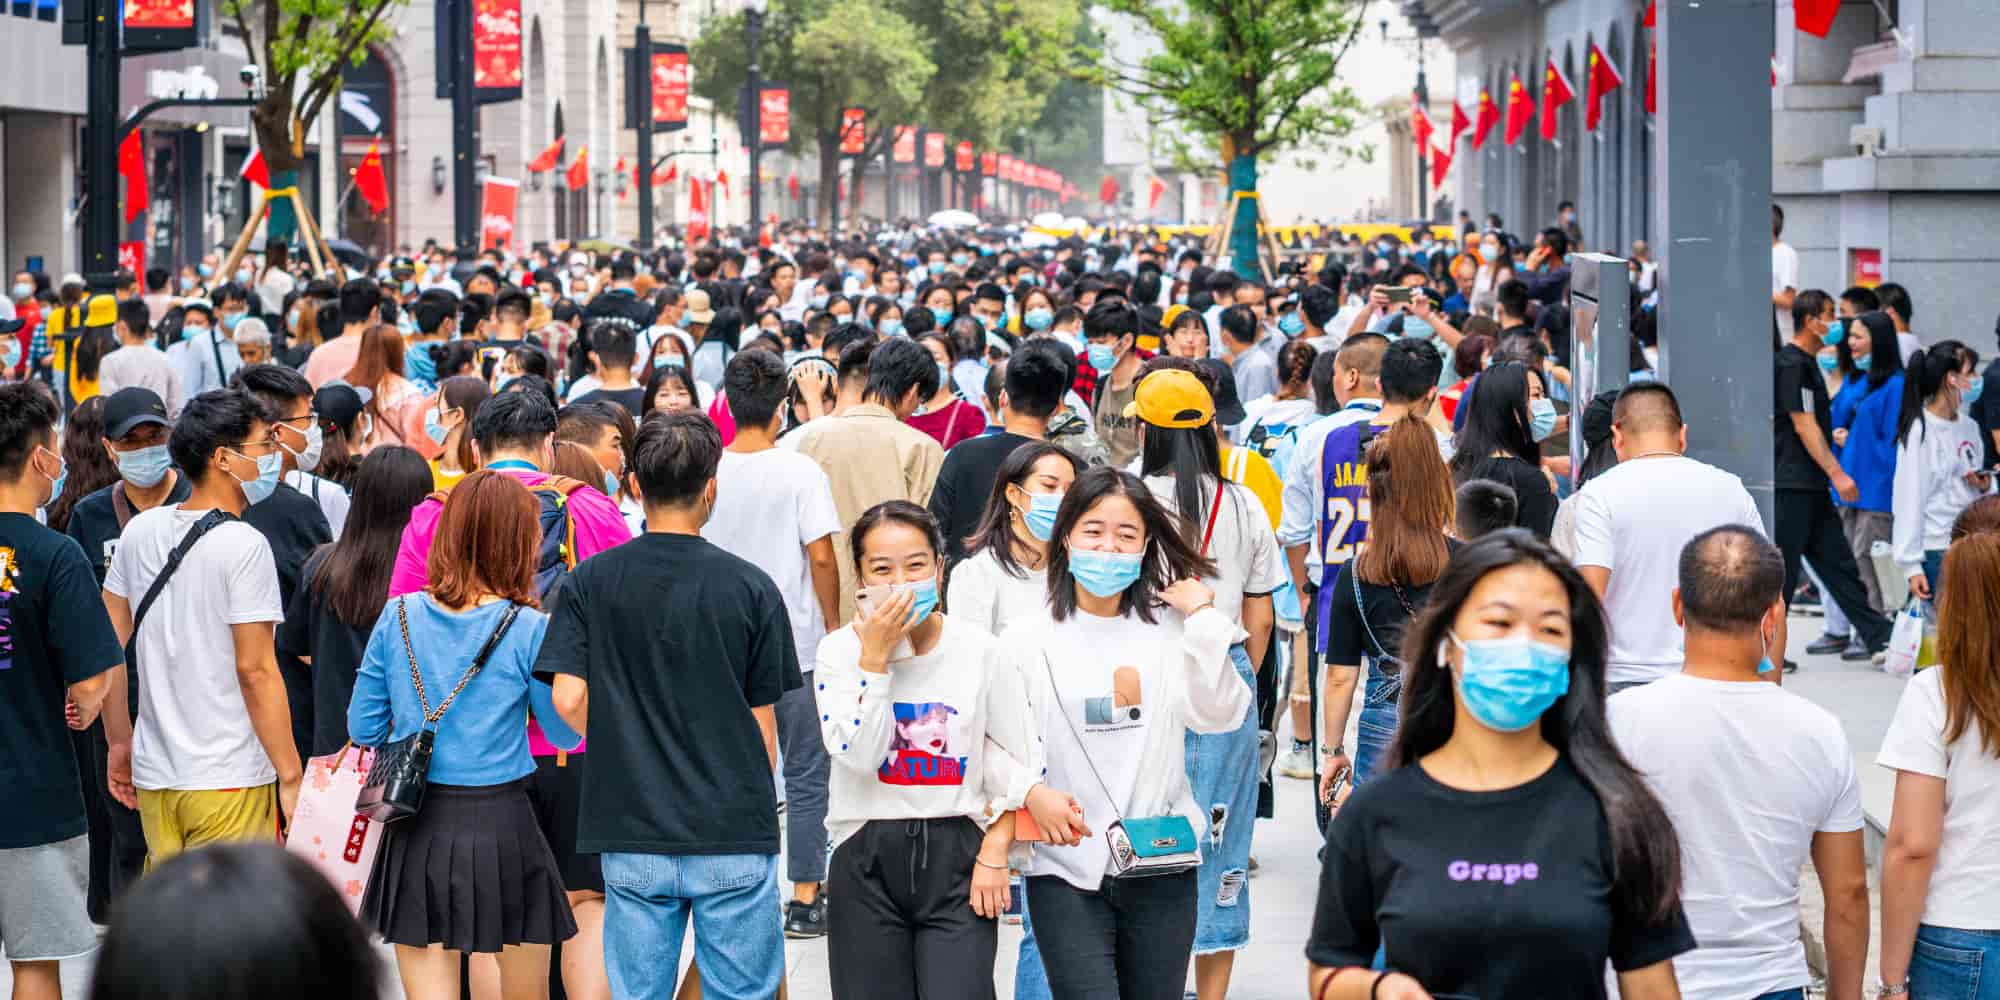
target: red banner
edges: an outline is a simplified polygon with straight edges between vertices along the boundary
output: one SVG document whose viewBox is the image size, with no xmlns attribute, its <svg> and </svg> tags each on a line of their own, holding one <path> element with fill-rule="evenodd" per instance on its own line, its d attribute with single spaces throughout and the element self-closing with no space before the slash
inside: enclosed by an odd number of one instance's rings
<svg viewBox="0 0 2000 1000">
<path fill-rule="evenodd" d="M 781 85 L 764 85 L 760 94 L 759 133 L 760 142 L 766 150 L 781 148 L 788 142 L 790 113 L 789 102 L 789 89 Z"/>
<path fill-rule="evenodd" d="M 844 108 L 841 113 L 840 154 L 847 156 L 860 156 L 866 147 L 866 111 L 860 108 Z"/>
<path fill-rule="evenodd" d="M 688 121 L 688 101 L 690 85 L 688 54 L 682 46 L 670 46 L 664 51 L 656 48 L 652 55 L 652 113 L 655 127 L 684 128 Z"/>
<path fill-rule="evenodd" d="M 1013 157 L 1007 154 L 997 154 L 996 175 L 1001 182 L 1008 182 L 1013 180 Z"/>
<path fill-rule="evenodd" d="M 141 276 L 145 273 L 146 249 L 144 241 L 127 241 L 118 243 L 118 260 L 120 269 L 136 276 Z"/>
<path fill-rule="evenodd" d="M 1880 285 L 1883 279 L 1882 250 L 1876 248 L 1849 248 L 1850 268 L 1850 279 L 1854 285 L 1865 288 L 1874 288 Z"/>
<path fill-rule="evenodd" d="M 894 126 L 892 134 L 892 161 L 901 164 L 910 164 L 916 162 L 917 131 L 914 126 Z"/>
<path fill-rule="evenodd" d="M 980 173 L 984 176 L 997 176 L 998 154 L 991 152 L 985 152 L 980 155 Z"/>
<path fill-rule="evenodd" d="M 475 0 L 472 39 L 474 62 L 474 85 L 482 102 L 519 99 L 522 82 L 522 24 L 520 0 Z"/>
<path fill-rule="evenodd" d="M 975 161 L 974 145 L 969 141 L 962 141 L 956 146 L 955 163 L 955 171 L 962 173 L 970 172 L 974 167 Z"/>
<path fill-rule="evenodd" d="M 124 24 L 127 29 L 166 29 L 193 30 L 195 14 L 193 0 L 124 0 Z"/>
<path fill-rule="evenodd" d="M 484 184 L 481 213 L 481 249 L 511 250 L 518 199 L 518 181 L 489 177 Z"/>
<path fill-rule="evenodd" d="M 924 136 L 924 166 L 931 169 L 941 168 L 946 164 L 946 138 L 942 133 L 928 132 Z"/>
</svg>

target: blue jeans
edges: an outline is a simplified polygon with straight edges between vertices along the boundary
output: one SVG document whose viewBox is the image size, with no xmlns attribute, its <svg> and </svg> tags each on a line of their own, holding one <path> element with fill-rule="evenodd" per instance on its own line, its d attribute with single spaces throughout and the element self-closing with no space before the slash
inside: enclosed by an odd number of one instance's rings
<svg viewBox="0 0 2000 1000">
<path fill-rule="evenodd" d="M 1052 1000 L 1052 993 L 1046 970 L 1034 932 L 1024 878 L 1020 898 L 1023 935 L 1019 947 L 1016 967 L 1014 1000 Z"/>
<path fill-rule="evenodd" d="M 776 854 L 680 855 L 608 853 L 601 855 L 607 898 L 604 938 L 605 963 L 613 995 L 634 1000 L 670 1000 L 674 996 L 682 944 L 691 915 L 694 923 L 695 957 L 701 971 L 704 996 L 724 1000 L 766 1000 L 776 994 L 785 970 Z"/>
<path fill-rule="evenodd" d="M 1383 766 L 1397 728 L 1400 694 L 1402 686 L 1400 673 L 1390 673 L 1370 657 L 1366 665 L 1367 676 L 1363 706 L 1357 722 L 1356 742 L 1351 760 L 1354 784 L 1358 785 L 1378 774 Z"/>
<path fill-rule="evenodd" d="M 1753 1000 L 1804 1000 L 1804 988 L 1793 988 L 1763 994 Z"/>
<path fill-rule="evenodd" d="M 1933 604 L 1939 599 L 1942 576 L 1942 564 L 1945 554 L 1944 550 L 1926 550 L 1923 555 L 1921 566 L 1932 595 Z"/>
<path fill-rule="evenodd" d="M 1250 900 L 1247 873 L 1258 795 L 1259 734 L 1256 713 L 1251 711 L 1235 731 L 1213 734 L 1184 733 L 1184 762 L 1194 800 L 1206 812 L 1209 826 L 1200 846 L 1201 862 L 1197 872 L 1199 910 L 1194 952 L 1201 954 L 1242 949 L 1249 941 Z M 1239 677 L 1254 691 L 1256 684 L 1255 672 L 1243 645 L 1232 646 L 1229 655 Z"/>
<path fill-rule="evenodd" d="M 2000 1000 L 2000 930 L 1964 930 L 1923 924 L 1919 926 L 1909 972 L 1910 996 L 1916 1000 Z M 1984 961 L 1995 960 L 1995 970 L 1984 970 Z"/>
</svg>

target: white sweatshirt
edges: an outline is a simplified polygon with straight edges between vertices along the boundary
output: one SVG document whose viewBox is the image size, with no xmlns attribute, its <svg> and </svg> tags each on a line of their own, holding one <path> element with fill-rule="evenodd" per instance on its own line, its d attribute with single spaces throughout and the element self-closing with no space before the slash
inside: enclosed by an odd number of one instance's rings
<svg viewBox="0 0 2000 1000">
<path fill-rule="evenodd" d="M 946 605 L 954 619 L 998 636 L 1013 621 L 1024 617 L 1045 616 L 1047 584 L 1045 570 L 1020 567 L 1021 577 L 1016 577 L 1002 568 L 989 547 L 963 560 L 952 568 Z"/>
<path fill-rule="evenodd" d="M 1914 426 L 1898 447 L 1892 490 L 1892 539 L 1894 558 L 1906 578 L 1921 573 L 1924 551 L 1948 548 L 1953 521 L 1968 506 L 1983 494 L 1966 482 L 1965 475 L 1982 467 L 1984 451 L 1977 422 L 1961 414 L 1952 419 L 1938 418 L 1927 409 L 1923 412 L 1921 428 Z"/>
<path fill-rule="evenodd" d="M 995 660 L 991 635 L 943 615 L 943 627 L 937 643 L 928 653 L 890 660 L 886 675 L 860 671 L 861 642 L 851 624 L 831 633 L 819 644 L 814 675 L 823 739 L 831 759 L 826 826 L 830 847 L 836 847 L 870 820 L 969 817 L 983 829 L 1006 811 L 1020 807 L 1039 774 L 1023 767 L 1035 755 L 1032 722 L 1017 674 Z"/>
<path fill-rule="evenodd" d="M 1110 861 L 1103 831 L 1114 820 L 1179 813 L 1203 836 L 1208 820 L 1192 796 L 1184 760 L 1184 734 L 1230 732 L 1241 724 L 1255 697 L 1230 660 L 1229 648 L 1247 636 L 1228 615 L 1211 607 L 1185 619 L 1170 607 L 1156 611 L 1156 625 L 1132 617 L 1104 618 L 1077 612 L 1061 624 L 1044 615 L 1012 625 L 998 641 L 999 654 L 1015 667 L 1027 692 L 1040 738 L 1024 771 L 1075 797 L 1093 834 L 1071 848 L 1036 844 L 1025 871 L 1032 875 L 1054 875 L 1085 891 L 1097 891 Z"/>
</svg>

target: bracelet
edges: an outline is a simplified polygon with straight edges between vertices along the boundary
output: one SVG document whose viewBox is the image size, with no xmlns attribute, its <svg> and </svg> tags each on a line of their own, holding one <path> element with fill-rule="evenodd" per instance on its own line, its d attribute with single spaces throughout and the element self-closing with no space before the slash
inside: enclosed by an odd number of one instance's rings
<svg viewBox="0 0 2000 1000">
<path fill-rule="evenodd" d="M 1907 979 L 1902 983 L 1893 985 L 1886 982 L 1878 981 L 1876 996 L 1882 998 L 1905 996 L 1909 994 L 1909 984 Z"/>
<path fill-rule="evenodd" d="M 1374 980 L 1371 985 L 1369 993 L 1369 1000 L 1377 1000 L 1377 996 L 1379 988 L 1382 983 L 1392 973 L 1386 970 L 1379 973 Z"/>
<path fill-rule="evenodd" d="M 1321 758 L 1331 758 L 1345 755 L 1344 746 L 1338 742 L 1329 746 L 1323 746 L 1320 751 Z"/>
<path fill-rule="evenodd" d="M 1321 983 L 1314 995 L 1314 1000 L 1325 1000 L 1328 991 L 1339 976 L 1352 971 L 1366 971 L 1365 967 L 1358 966 L 1336 967 Z"/>
<path fill-rule="evenodd" d="M 1009 866 L 1005 863 L 999 864 L 992 864 L 986 862 L 975 854 L 975 864 L 981 867 L 994 870 L 1006 871 L 1010 870 Z"/>
</svg>

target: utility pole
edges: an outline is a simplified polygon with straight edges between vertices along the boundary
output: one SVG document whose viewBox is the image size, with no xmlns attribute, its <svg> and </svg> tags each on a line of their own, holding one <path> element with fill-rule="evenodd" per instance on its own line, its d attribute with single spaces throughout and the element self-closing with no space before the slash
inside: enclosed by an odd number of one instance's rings
<svg viewBox="0 0 2000 1000">
<path fill-rule="evenodd" d="M 453 149 L 454 236 L 457 247 L 477 251 L 481 229 L 476 167 L 480 157 L 480 108 L 474 88 L 473 0 L 440 0 L 440 7 L 447 9 L 453 32 L 451 99 L 453 111 Z"/>
<path fill-rule="evenodd" d="M 1427 145 L 1417 150 L 1417 166 L 1418 218 L 1427 224 L 1432 220 L 1429 196 L 1429 149 Z M 1429 116 L 1429 105 L 1427 79 L 1425 70 L 1423 36 L 1419 34 L 1416 45 L 1417 51 L 1417 73 L 1415 89 L 1416 100 L 1425 115 Z"/>
<path fill-rule="evenodd" d="M 761 79 L 759 62 L 763 14 L 761 3 L 753 2 L 745 8 L 745 24 L 748 53 L 747 79 L 749 120 L 746 130 L 749 168 L 749 209 L 752 240 L 757 241 L 756 233 L 761 232 L 761 108 Z"/>
<path fill-rule="evenodd" d="M 638 23 L 634 32 L 635 64 L 641 81 L 636 95 L 640 98 L 637 119 L 637 154 L 635 158 L 639 168 L 637 202 L 639 230 L 635 244 L 639 250 L 648 250 L 652 247 L 654 207 L 651 179 L 653 159 L 653 106 L 652 47 L 649 28 L 646 19 L 647 0 L 638 0 Z"/>
<path fill-rule="evenodd" d="M 86 0 L 87 94 L 84 178 L 84 271 L 89 289 L 108 293 L 116 287 L 119 268 L 118 251 L 120 232 L 118 151 L 119 147 L 119 73 L 121 61 L 122 6 L 117 0 Z"/>
</svg>

